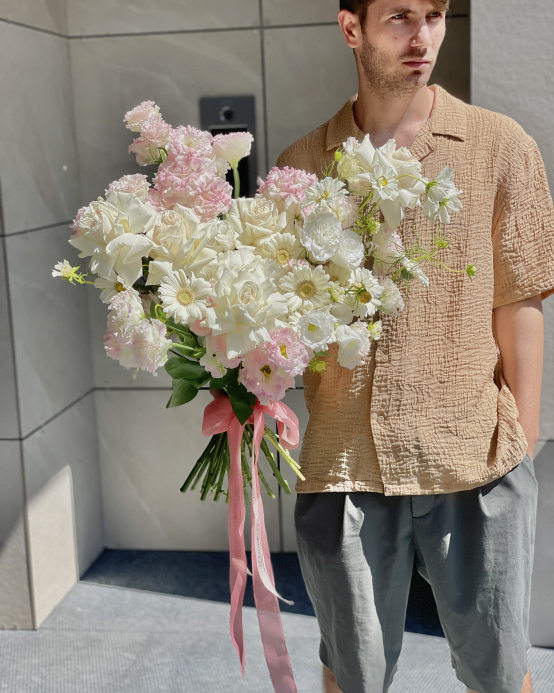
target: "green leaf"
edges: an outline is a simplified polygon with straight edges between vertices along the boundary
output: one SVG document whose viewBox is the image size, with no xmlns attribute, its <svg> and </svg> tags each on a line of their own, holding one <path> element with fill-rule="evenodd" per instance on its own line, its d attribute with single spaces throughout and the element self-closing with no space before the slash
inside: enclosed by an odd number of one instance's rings
<svg viewBox="0 0 554 693">
<path fill-rule="evenodd" d="M 211 376 L 209 373 L 205 373 L 205 374 L 202 378 L 195 380 L 191 380 L 187 381 L 194 385 L 197 389 L 199 389 L 207 384 L 210 380 Z"/>
<path fill-rule="evenodd" d="M 197 380 L 204 377 L 206 373 L 205 369 L 197 362 L 191 361 L 178 356 L 170 358 L 165 365 L 165 369 L 173 379 Z"/>
<path fill-rule="evenodd" d="M 329 355 L 328 352 L 324 351 L 317 351 L 319 352 L 314 352 L 314 355 L 317 357 L 325 357 Z"/>
<path fill-rule="evenodd" d="M 190 381 L 179 379 L 181 380 L 173 380 L 173 392 L 171 397 L 166 406 L 166 408 L 171 408 L 180 406 L 193 400 L 198 393 L 198 390 L 193 383 L 189 382 Z"/>
<path fill-rule="evenodd" d="M 237 398 L 230 396 L 232 408 L 235 415 L 241 424 L 244 425 L 248 419 L 252 416 L 253 411 L 253 407 L 247 403 Z"/>
<path fill-rule="evenodd" d="M 227 387 L 234 381 L 238 382 L 238 368 L 233 369 L 229 369 L 225 375 L 221 378 L 212 378 L 210 382 L 210 389 L 222 389 Z"/>
<path fill-rule="evenodd" d="M 242 425 L 249 419 L 253 412 L 253 407 L 256 402 L 256 396 L 247 390 L 245 386 L 237 380 L 231 382 L 227 387 L 227 391 L 230 397 L 233 410 Z"/>
</svg>

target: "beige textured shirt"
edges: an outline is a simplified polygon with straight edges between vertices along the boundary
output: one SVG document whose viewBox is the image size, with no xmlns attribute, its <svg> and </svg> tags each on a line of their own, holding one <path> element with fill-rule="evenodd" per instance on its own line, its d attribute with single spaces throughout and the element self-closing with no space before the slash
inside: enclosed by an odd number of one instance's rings
<svg viewBox="0 0 554 693">
<path fill-rule="evenodd" d="M 427 289 L 418 282 L 412 284 L 406 309 L 396 317 L 382 315 L 383 332 L 363 364 L 351 371 L 336 363 L 336 345 L 332 346 L 326 371 L 321 375 L 309 372 L 304 375 L 305 398 L 310 416 L 299 459 L 306 481 L 297 480 L 296 492 L 371 491 L 392 495 L 447 493 L 476 487 L 501 477 L 521 462 L 528 447 L 514 397 L 504 379 L 494 323 L 494 308 L 541 294 L 543 299 L 554 293 L 554 210 L 542 159 L 535 142 L 510 118 L 461 102 L 436 85 L 433 112 L 409 148 L 423 165 L 423 175 L 432 180 L 446 164 L 455 170 L 456 187 L 463 189 L 463 209 L 445 229 L 450 248 L 441 251 L 437 257 L 451 268 L 463 270 L 472 262 L 479 270 L 473 279 L 430 264 L 424 266 L 431 283 Z M 354 95 L 334 117 L 283 151 L 276 165 L 297 167 L 322 177 L 322 165 L 332 162 L 335 149 L 350 136 L 364 138 L 353 117 Z M 398 233 L 406 244 L 413 245 L 416 232 L 424 248 L 433 249 L 433 227 L 420 210 L 410 210 Z"/>
</svg>

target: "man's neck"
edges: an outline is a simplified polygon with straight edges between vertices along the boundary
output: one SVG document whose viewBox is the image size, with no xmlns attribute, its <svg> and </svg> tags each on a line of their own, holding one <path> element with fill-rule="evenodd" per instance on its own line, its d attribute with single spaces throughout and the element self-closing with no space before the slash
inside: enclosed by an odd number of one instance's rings
<svg viewBox="0 0 554 693">
<path fill-rule="evenodd" d="M 409 147 L 429 117 L 433 108 L 435 94 L 433 89 L 426 87 L 421 88 L 414 94 L 406 98 L 384 100 L 372 90 L 367 84 L 363 83 L 359 87 L 358 97 L 354 104 L 354 117 L 357 124 L 364 134 L 369 134 L 373 145 L 377 147 L 381 146 L 392 138 L 396 140 L 397 146 Z"/>
</svg>

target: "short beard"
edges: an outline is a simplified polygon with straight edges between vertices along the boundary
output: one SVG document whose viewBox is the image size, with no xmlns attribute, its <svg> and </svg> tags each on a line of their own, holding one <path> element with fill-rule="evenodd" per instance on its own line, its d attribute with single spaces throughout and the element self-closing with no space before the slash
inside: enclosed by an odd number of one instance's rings
<svg viewBox="0 0 554 693">
<path fill-rule="evenodd" d="M 420 80 L 416 80 L 414 76 L 409 79 L 399 73 L 395 73 L 390 70 L 390 62 L 388 58 L 371 44 L 364 35 L 359 56 L 366 82 L 380 97 L 384 101 L 410 97 L 423 87 L 427 85 L 429 77 L 425 78 L 420 74 Z M 410 55 L 403 56 L 402 60 L 424 57 L 421 51 L 413 51 Z"/>
</svg>

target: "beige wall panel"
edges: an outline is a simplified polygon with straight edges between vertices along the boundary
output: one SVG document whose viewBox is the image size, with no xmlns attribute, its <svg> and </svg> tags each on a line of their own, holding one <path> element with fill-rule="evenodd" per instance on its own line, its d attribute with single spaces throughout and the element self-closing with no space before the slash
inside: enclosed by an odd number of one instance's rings
<svg viewBox="0 0 554 693">
<path fill-rule="evenodd" d="M 9 311 L 5 266 L 4 239 L 0 237 L 0 394 L 0 438 L 19 438 L 19 424 L 16 399 L 15 368 L 13 360 L 12 335 Z"/>
<path fill-rule="evenodd" d="M 24 497 L 22 472 L 19 442 L 0 441 L 0 463 L 2 483 L 0 485 L 0 629 L 33 629 L 33 619 L 27 559 L 27 547 L 24 516 Z"/>
<path fill-rule="evenodd" d="M 119 0 L 68 0 L 68 14 L 70 35 L 78 35 L 175 31 L 259 26 L 259 0 L 205 0 L 199 2 L 192 0 L 135 0 L 123 2 Z"/>
<path fill-rule="evenodd" d="M 470 102 L 470 22 L 469 17 L 455 17 L 447 19 L 447 33 L 439 54 L 439 58 L 431 78 L 430 82 L 439 84 L 454 96 L 466 102 Z"/>
<path fill-rule="evenodd" d="M 123 123 L 125 113 L 143 100 L 157 101 L 165 120 L 175 126 L 189 124 L 200 127 L 199 98 L 205 96 L 255 95 L 257 106 L 259 167 L 264 167 L 263 108 L 261 66 L 261 47 L 259 31 L 212 32 L 156 36 L 90 39 L 71 41 L 75 108 L 82 178 L 83 204 L 102 195 L 110 182 L 126 174 L 146 171 L 136 165 L 132 156 L 126 153 L 133 136 Z M 90 84 L 99 84 L 99 88 L 90 89 Z"/>
<path fill-rule="evenodd" d="M 54 32 L 65 34 L 67 33 L 67 19 L 66 0 L 33 0 L 33 2 L 26 0 L 0 0 L 0 18 L 7 19 L 11 21 Z"/>
<path fill-rule="evenodd" d="M 33 496 L 28 499 L 27 513 L 29 529 L 29 544 L 32 581 L 35 609 L 36 628 L 40 626 L 78 580 L 78 573 L 75 538 L 71 469 L 67 465 Z"/>
<path fill-rule="evenodd" d="M 93 386 L 88 315 L 87 292 L 88 287 L 72 285 L 68 282 L 52 277 L 52 269 L 56 262 L 65 258 L 75 265 L 85 264 L 78 260 L 76 251 L 68 242 L 71 232 L 68 226 L 64 225 L 34 232 L 19 234 L 5 238 L 12 303 L 14 338 L 17 355 L 17 367 L 23 435 L 26 435 L 84 394 Z"/>
<path fill-rule="evenodd" d="M 358 89 L 358 80 L 353 54 L 344 41 L 341 30 L 338 26 L 280 28 L 265 31 L 267 92 L 269 140 L 269 168 L 274 165 L 280 153 L 293 142 L 333 116 Z"/>
<path fill-rule="evenodd" d="M 73 119 L 73 106 L 67 40 L 41 32 L 0 22 L 0 64 L 10 67 L 3 70 L 2 106 L 0 110 L 0 143 L 2 154 L 0 161 L 0 175 L 2 182 L 4 229 L 5 234 L 56 224 L 73 218 L 79 202 L 79 187 Z"/>
<path fill-rule="evenodd" d="M 200 486 L 183 494 L 179 490 L 208 442 L 202 435 L 201 428 L 204 407 L 211 401 L 210 393 L 202 391 L 194 401 L 182 407 L 167 410 L 165 406 L 170 396 L 168 391 L 96 392 L 106 538 L 107 548 L 219 551 L 228 551 L 227 518 L 228 505 L 222 497 L 217 503 L 211 498 L 200 501 Z M 269 544 L 272 551 L 279 551 L 279 526 L 278 501 L 270 499 L 263 489 L 262 494 Z M 246 547 L 250 547 L 250 509 L 249 505 L 245 527 Z M 276 482 L 269 473 L 266 478 L 276 493 Z M 139 412 L 147 413 L 147 426 Z"/>
</svg>

